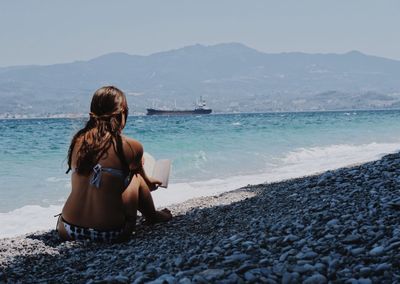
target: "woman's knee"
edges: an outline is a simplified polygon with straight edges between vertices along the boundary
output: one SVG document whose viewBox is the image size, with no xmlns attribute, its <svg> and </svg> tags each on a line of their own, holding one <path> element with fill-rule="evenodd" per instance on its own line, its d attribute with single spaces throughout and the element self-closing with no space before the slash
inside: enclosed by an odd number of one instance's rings
<svg viewBox="0 0 400 284">
<path fill-rule="evenodd" d="M 134 176 L 128 186 L 124 191 L 122 194 L 122 200 L 125 206 L 126 205 L 133 206 L 137 206 L 139 196 L 139 192 L 140 180 L 135 176 Z"/>
<path fill-rule="evenodd" d="M 137 177 L 139 184 L 139 189 L 143 188 L 147 188 L 148 187 L 146 182 L 143 177 L 139 174 L 138 173 Z"/>
</svg>

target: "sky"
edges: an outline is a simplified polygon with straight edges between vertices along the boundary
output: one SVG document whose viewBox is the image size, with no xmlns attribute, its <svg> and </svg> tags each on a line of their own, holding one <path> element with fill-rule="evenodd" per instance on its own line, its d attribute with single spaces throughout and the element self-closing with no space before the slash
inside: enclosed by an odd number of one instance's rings
<svg viewBox="0 0 400 284">
<path fill-rule="evenodd" d="M 263 52 L 272 53 L 297 51 L 311 53 L 343 53 L 353 50 L 358 50 L 364 53 L 400 60 L 400 1 L 396 0 L 245 0 L 145 0 L 141 1 L 129 0 L 64 0 L 1 0 L 0 5 L 0 67 L 8 66 L 37 64 L 44 65 L 90 59 L 111 52 L 125 52 L 131 54 L 145 55 L 195 44 L 210 45 L 227 42 L 239 42 Z"/>
</svg>

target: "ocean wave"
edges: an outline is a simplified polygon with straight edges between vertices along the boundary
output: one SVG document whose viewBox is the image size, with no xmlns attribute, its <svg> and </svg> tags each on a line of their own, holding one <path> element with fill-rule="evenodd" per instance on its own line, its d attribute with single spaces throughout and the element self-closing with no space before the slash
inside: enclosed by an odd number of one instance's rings
<svg viewBox="0 0 400 284">
<path fill-rule="evenodd" d="M 57 219 L 53 216 L 61 212 L 62 207 L 59 205 L 52 205 L 48 207 L 44 207 L 36 205 L 28 205 L 23 207 L 16 209 L 6 213 L 0 213 L 0 238 L 4 238 L 17 236 L 40 230 L 48 230 L 55 227 Z"/>
<path fill-rule="evenodd" d="M 49 177 L 45 179 L 47 181 L 45 182 L 54 183 L 58 183 L 62 181 L 69 181 L 70 179 L 69 177 L 65 178 L 53 177 Z"/>
<path fill-rule="evenodd" d="M 326 165 L 332 167 L 338 167 L 356 163 L 361 163 L 377 159 L 386 154 L 395 152 L 400 149 L 400 142 L 396 143 L 373 143 L 357 145 L 351 144 L 344 144 L 332 145 L 321 147 L 299 148 L 288 153 L 282 160 L 283 163 L 287 165 L 300 165 L 306 168 L 315 168 L 315 163 L 318 167 L 325 166 L 321 169 L 324 170 Z"/>
</svg>

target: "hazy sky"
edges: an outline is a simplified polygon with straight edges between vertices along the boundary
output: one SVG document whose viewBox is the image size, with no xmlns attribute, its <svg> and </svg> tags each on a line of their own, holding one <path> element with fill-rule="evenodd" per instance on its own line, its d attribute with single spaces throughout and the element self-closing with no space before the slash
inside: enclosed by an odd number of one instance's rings
<svg viewBox="0 0 400 284">
<path fill-rule="evenodd" d="M 275 0 L 245 0 L 241 1 L 229 0 L 154 0 L 132 1 L 119 0 L 115 1 L 91 0 L 41 0 L 36 1 L 2 0 L 0 4 L 0 66 L 35 64 L 48 64 L 88 59 L 110 52 L 120 51 L 132 54 L 146 54 L 178 48 L 198 43 L 207 45 L 225 42 L 240 42 L 264 52 L 302 51 L 311 53 L 322 52 L 342 53 L 352 50 L 358 50 L 366 53 L 400 60 L 400 0 Z"/>
</svg>

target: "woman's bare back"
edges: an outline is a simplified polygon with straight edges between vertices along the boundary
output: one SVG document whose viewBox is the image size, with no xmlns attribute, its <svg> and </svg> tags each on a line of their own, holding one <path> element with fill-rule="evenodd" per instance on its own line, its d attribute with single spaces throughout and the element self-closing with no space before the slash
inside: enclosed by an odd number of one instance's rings
<svg viewBox="0 0 400 284">
<path fill-rule="evenodd" d="M 125 224 L 125 217 L 122 200 L 122 193 L 126 187 L 125 179 L 120 176 L 115 176 L 105 171 L 101 172 L 101 181 L 98 188 L 93 184 L 90 181 L 94 174 L 93 170 L 88 176 L 79 174 L 74 171 L 71 176 L 71 182 L 72 186 L 71 193 L 66 202 L 62 212 L 62 217 L 68 222 L 83 227 L 87 227 L 104 230 L 120 228 Z M 142 147 L 137 140 L 123 137 L 123 149 L 126 160 L 131 168 L 138 167 L 137 162 L 142 157 L 136 157 L 142 154 Z M 103 168 L 123 171 L 123 166 L 113 146 L 110 146 L 98 162 Z M 72 156 L 72 168 L 76 167 L 76 158 L 83 139 L 79 139 L 76 144 Z"/>
</svg>

